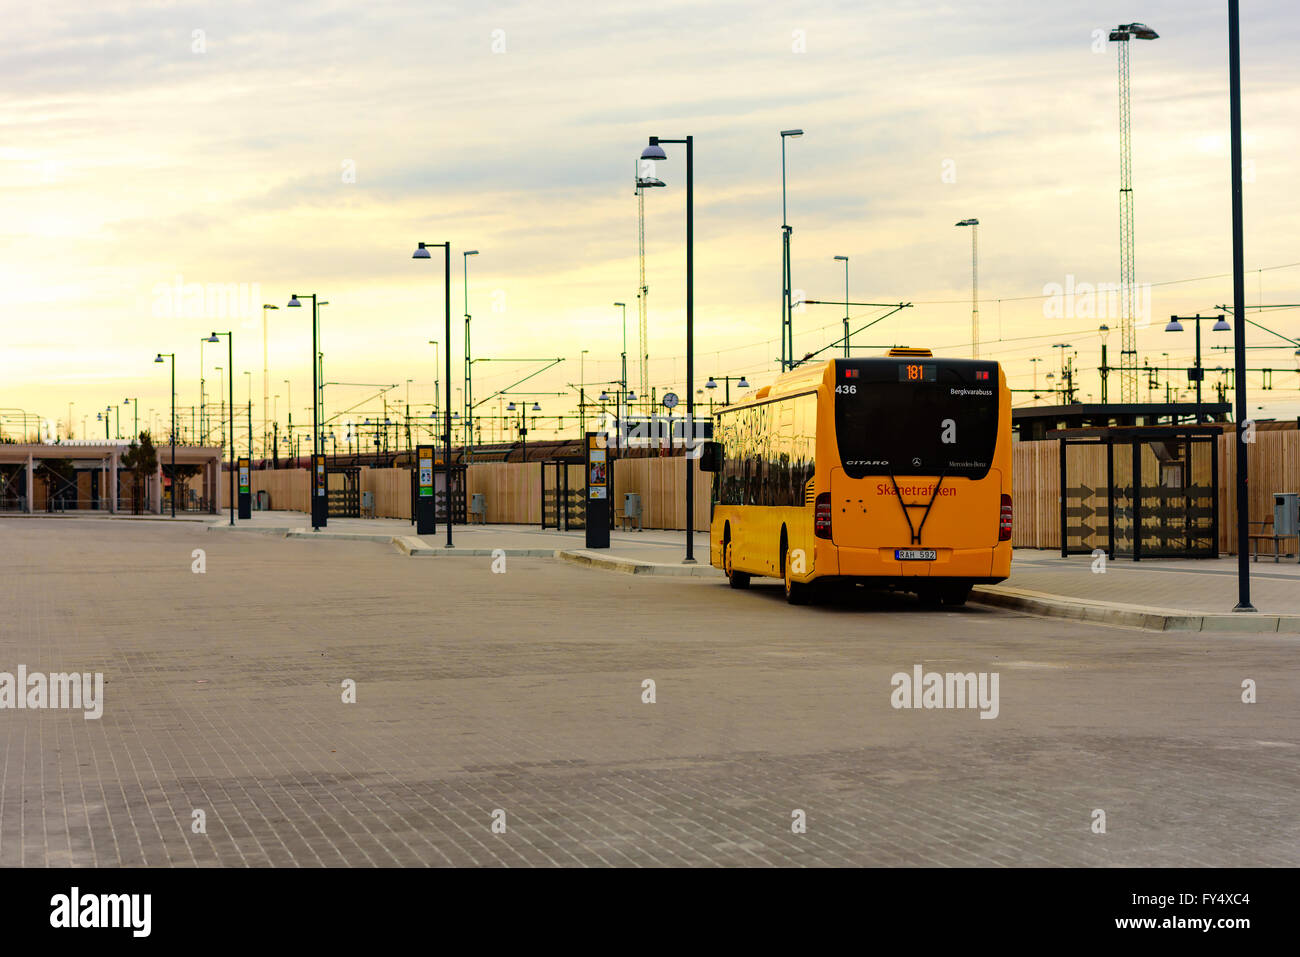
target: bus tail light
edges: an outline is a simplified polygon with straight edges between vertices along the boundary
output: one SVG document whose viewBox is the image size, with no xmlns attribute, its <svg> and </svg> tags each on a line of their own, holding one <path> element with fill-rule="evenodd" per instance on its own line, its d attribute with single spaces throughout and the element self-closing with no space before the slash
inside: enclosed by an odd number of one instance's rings
<svg viewBox="0 0 1300 957">
<path fill-rule="evenodd" d="M 1007 541 L 1011 539 L 1012 535 L 1012 520 L 1013 514 L 1012 499 L 1011 495 L 1003 494 L 1001 498 L 999 541 Z"/>
<path fill-rule="evenodd" d="M 822 492 L 815 497 L 815 535 L 819 538 L 828 539 L 832 537 L 831 497 L 829 492 Z"/>
</svg>

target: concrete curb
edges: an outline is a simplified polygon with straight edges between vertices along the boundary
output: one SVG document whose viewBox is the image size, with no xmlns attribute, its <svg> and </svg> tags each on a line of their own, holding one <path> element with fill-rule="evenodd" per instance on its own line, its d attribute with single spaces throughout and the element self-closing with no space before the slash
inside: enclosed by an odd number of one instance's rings
<svg viewBox="0 0 1300 957">
<path fill-rule="evenodd" d="M 707 564 L 685 565 L 650 562 L 597 554 L 587 550 L 558 550 L 553 554 L 557 559 L 577 565 L 630 574 L 649 574 L 672 577 L 719 578 L 724 578 L 722 571 Z"/>
<path fill-rule="evenodd" d="M 540 557 L 551 558 L 555 556 L 555 548 L 505 547 L 501 548 L 465 547 L 454 547 L 449 549 L 444 546 L 430 547 L 417 537 L 375 533 L 331 531 L 327 525 L 324 530 L 314 531 L 309 527 L 265 526 L 237 525 L 233 527 L 223 522 L 210 522 L 206 530 L 268 535 L 276 537 L 321 540 L 366 541 L 390 545 L 409 557 L 495 557 L 499 552 L 508 557 Z"/>
<path fill-rule="evenodd" d="M 983 604 L 1019 610 L 1046 617 L 1054 617 L 1165 632 L 1269 633 L 1300 634 L 1300 615 L 1223 614 L 1190 612 L 1185 610 L 1166 609 L 1075 599 L 1000 586 L 975 586 L 970 599 Z"/>
</svg>

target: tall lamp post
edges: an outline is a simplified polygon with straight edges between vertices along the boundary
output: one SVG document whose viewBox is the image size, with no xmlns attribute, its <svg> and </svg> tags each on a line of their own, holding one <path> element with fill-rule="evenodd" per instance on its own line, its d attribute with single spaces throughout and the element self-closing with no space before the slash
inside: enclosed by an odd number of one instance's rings
<svg viewBox="0 0 1300 957">
<path fill-rule="evenodd" d="M 616 302 L 612 305 L 622 308 L 622 323 L 623 345 L 621 356 L 621 376 L 620 381 L 621 391 L 625 396 L 627 392 L 626 334 L 626 304 L 621 302 Z M 622 417 L 622 411 L 620 408 L 618 417 L 621 422 Z"/>
<path fill-rule="evenodd" d="M 851 357 L 850 340 L 849 291 L 849 273 L 848 268 L 849 256 L 835 255 L 834 260 L 844 262 L 845 278 L 845 313 L 843 321 L 844 325 L 844 356 L 847 358 Z"/>
<path fill-rule="evenodd" d="M 790 241 L 792 227 L 788 225 L 786 194 L 786 137 L 797 138 L 803 135 L 803 129 L 780 130 L 782 155 L 782 277 L 783 300 L 782 305 L 782 358 L 781 367 L 783 371 L 793 367 L 791 254 Z"/>
<path fill-rule="evenodd" d="M 446 502 L 447 536 L 446 548 L 454 548 L 452 525 L 453 519 L 451 469 L 451 383 L 450 360 L 451 323 L 450 318 L 450 267 L 451 247 L 449 242 L 437 243 L 419 242 L 417 248 L 413 254 L 412 259 L 430 259 L 429 247 L 440 247 L 444 249 L 445 255 L 444 286 L 445 314 L 445 340 L 449 346 L 445 353 L 445 403 L 444 418 Z"/>
<path fill-rule="evenodd" d="M 317 294 L 313 293 L 303 297 L 312 299 L 312 347 L 311 356 L 313 381 L 312 459 L 311 457 L 309 488 L 311 496 L 311 517 L 313 530 L 318 531 L 321 524 L 320 510 L 316 503 L 317 499 L 316 456 L 324 452 L 321 448 L 319 415 L 320 391 L 318 357 L 318 332 L 319 303 Z M 285 308 L 301 308 L 300 297 L 293 293 Z M 290 424 L 292 410 L 290 401 Z"/>
<path fill-rule="evenodd" d="M 213 331 L 206 341 L 212 343 L 218 343 L 221 336 L 227 337 L 228 347 L 228 362 L 230 374 L 226 376 L 229 389 L 229 423 L 230 449 L 231 455 L 229 484 L 230 496 L 230 526 L 235 525 L 235 509 L 236 505 L 235 486 L 236 463 L 234 453 L 235 434 L 234 430 L 233 377 L 233 337 L 230 331 L 220 333 Z"/>
<path fill-rule="evenodd" d="M 1204 376 L 1204 370 L 1202 366 L 1200 323 L 1202 317 L 1198 314 L 1193 317 L 1184 317 L 1172 316 L 1164 331 L 1169 332 L 1183 332 L 1183 327 L 1180 320 L 1184 319 L 1195 322 L 1195 364 L 1193 369 L 1189 370 L 1191 378 L 1195 381 L 1196 403 L 1196 421 L 1198 425 L 1203 421 L 1202 410 L 1202 383 Z M 1211 331 L 1219 332 L 1231 331 L 1231 328 L 1222 315 L 1218 315 Z"/>
<path fill-rule="evenodd" d="M 686 154 L 686 380 L 687 417 L 693 434 L 694 425 L 693 322 L 693 137 L 689 135 L 681 139 L 669 139 L 651 136 L 648 145 L 641 154 L 641 160 L 667 160 L 661 144 L 685 144 Z M 688 451 L 686 457 L 686 554 L 683 564 L 696 564 L 693 552 L 694 516 L 694 460 Z M 788 131 L 793 135 L 801 135 L 803 131 Z"/>
<path fill-rule="evenodd" d="M 268 347 L 268 333 L 267 310 L 278 311 L 278 306 L 271 304 L 263 304 L 262 308 L 263 312 L 263 404 L 264 434 L 263 442 L 264 458 L 267 449 L 270 445 L 269 436 L 272 419 L 268 418 L 269 378 Z"/>
<path fill-rule="evenodd" d="M 978 312 L 978 234 L 979 219 L 975 218 L 969 218 L 958 222 L 954 225 L 958 227 L 971 226 L 972 232 L 972 358 L 978 358 L 979 353 Z"/>
<path fill-rule="evenodd" d="M 177 487 L 177 479 L 175 455 L 176 435 L 175 400 L 175 353 L 166 354 L 157 353 L 155 363 L 163 363 L 165 358 L 169 358 L 171 362 L 171 434 L 170 438 L 171 450 L 171 517 L 175 518 Z"/>
<path fill-rule="evenodd" d="M 1250 601 L 1249 567 L 1247 553 L 1249 529 L 1248 469 L 1246 450 L 1242 447 L 1248 412 L 1246 390 L 1246 371 L 1243 214 L 1239 0 L 1228 0 L 1229 33 L 1230 111 L 1231 141 L 1231 181 L 1233 228 L 1233 252 L 1234 316 L 1235 400 L 1237 424 L 1236 473 L 1236 487 L 1239 600 L 1233 611 L 1256 612 Z"/>
<path fill-rule="evenodd" d="M 464 413 L 468 422 L 472 422 L 473 401 L 472 396 L 471 317 L 468 308 L 468 257 L 479 254 L 478 250 L 463 251 L 463 282 L 465 333 L 465 367 L 464 371 L 465 391 L 464 397 L 465 403 Z M 467 464 L 472 457 L 473 432 L 470 430 L 467 449 Z"/>
<path fill-rule="evenodd" d="M 122 405 L 131 405 L 133 412 L 133 419 L 134 427 L 132 435 L 133 440 L 138 441 L 139 437 L 138 420 L 138 398 L 132 398 L 128 397 L 123 399 Z"/>
</svg>

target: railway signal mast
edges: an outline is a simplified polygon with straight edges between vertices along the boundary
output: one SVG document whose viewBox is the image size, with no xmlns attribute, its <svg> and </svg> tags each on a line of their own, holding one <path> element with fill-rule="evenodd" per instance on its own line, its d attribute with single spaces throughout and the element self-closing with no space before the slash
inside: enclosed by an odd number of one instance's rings
<svg viewBox="0 0 1300 957">
<path fill-rule="evenodd" d="M 1134 215 L 1131 158 L 1130 116 L 1129 39 L 1152 40 L 1159 38 L 1157 32 L 1141 23 L 1120 24 L 1110 32 L 1108 39 L 1118 43 L 1118 65 L 1120 144 L 1120 247 L 1121 352 L 1120 369 L 1121 401 L 1126 403 L 1137 402 L 1137 357 L 1134 312 L 1134 304 L 1136 296 L 1134 254 Z"/>
</svg>

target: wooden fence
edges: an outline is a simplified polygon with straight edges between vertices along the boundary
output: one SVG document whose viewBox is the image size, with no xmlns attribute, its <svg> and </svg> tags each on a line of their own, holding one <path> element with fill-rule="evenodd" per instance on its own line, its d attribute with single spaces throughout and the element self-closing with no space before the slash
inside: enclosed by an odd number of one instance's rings
<svg viewBox="0 0 1300 957">
<path fill-rule="evenodd" d="M 1014 442 L 1012 472 L 1014 503 L 1013 546 L 1024 548 L 1060 549 L 1059 440 Z M 624 492 L 641 494 L 643 528 L 680 530 L 685 527 L 685 459 L 681 457 L 624 458 L 615 464 L 612 503 L 621 517 Z M 488 523 L 541 525 L 541 463 L 473 463 L 467 470 L 467 492 L 485 494 Z M 1300 491 L 1300 430 L 1260 428 L 1249 447 L 1251 521 L 1272 519 L 1272 493 L 1280 491 Z M 374 492 L 377 516 L 410 519 L 410 471 L 405 469 L 361 469 L 360 490 Z M 1219 436 L 1220 488 L 1220 550 L 1225 554 L 1235 553 L 1235 432 Z M 307 470 L 253 471 L 253 491 L 268 490 L 273 509 L 309 510 Z M 1100 449 L 1078 449 L 1079 458 L 1071 460 L 1071 478 L 1094 488 L 1106 486 L 1105 451 Z M 695 471 L 695 523 L 697 530 L 708 530 L 711 475 Z M 580 467 L 570 467 L 570 483 L 581 482 Z"/>
<path fill-rule="evenodd" d="M 1013 486 L 1014 512 L 1012 541 L 1015 547 L 1060 549 L 1059 439 L 1013 443 Z M 1249 494 L 1249 520 L 1255 522 L 1273 519 L 1273 492 L 1300 492 L 1300 431 L 1293 429 L 1260 429 L 1255 432 L 1255 442 L 1248 444 Z M 1217 438 L 1219 461 L 1219 547 L 1222 554 L 1236 554 L 1235 432 L 1226 432 Z M 1094 488 L 1106 486 L 1106 461 L 1104 447 L 1071 451 L 1071 479 Z M 1209 482 L 1209 476 L 1197 472 L 1194 481 Z"/>
</svg>

